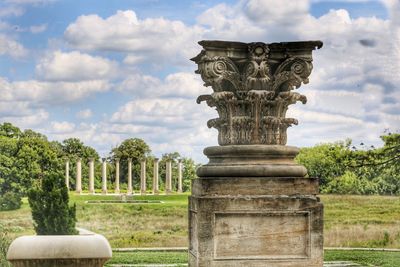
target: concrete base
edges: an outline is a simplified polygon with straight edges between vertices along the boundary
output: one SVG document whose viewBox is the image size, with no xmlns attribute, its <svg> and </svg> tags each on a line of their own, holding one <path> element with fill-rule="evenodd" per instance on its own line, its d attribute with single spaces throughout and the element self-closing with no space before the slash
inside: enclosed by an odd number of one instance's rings
<svg viewBox="0 0 400 267">
<path fill-rule="evenodd" d="M 316 194 L 318 193 L 318 179 L 296 177 L 292 178 L 282 177 L 203 177 L 193 181 L 192 188 L 192 195 L 189 199 L 189 236 L 190 240 L 189 255 L 189 266 L 204 267 L 232 267 L 236 266 L 257 267 L 265 266 L 276 267 L 323 267 L 323 206 Z"/>
</svg>

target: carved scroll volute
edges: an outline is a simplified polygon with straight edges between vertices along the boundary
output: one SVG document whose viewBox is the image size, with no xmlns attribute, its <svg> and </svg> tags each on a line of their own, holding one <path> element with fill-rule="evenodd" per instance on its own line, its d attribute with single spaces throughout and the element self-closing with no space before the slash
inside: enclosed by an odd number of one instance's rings
<svg viewBox="0 0 400 267">
<path fill-rule="evenodd" d="M 206 86 L 211 86 L 214 92 L 210 95 L 203 95 L 198 97 L 197 102 L 206 101 L 210 107 L 216 107 L 219 117 L 208 121 L 208 126 L 218 129 L 218 141 L 220 145 L 273 144 L 285 145 L 287 141 L 287 128 L 298 123 L 296 119 L 286 117 L 288 106 L 299 101 L 305 104 L 307 100 L 305 96 L 291 91 L 308 82 L 308 78 L 312 70 L 312 63 L 311 50 L 322 47 L 322 43 L 318 41 L 268 44 L 262 43 L 246 43 L 214 41 L 200 41 L 204 49 L 199 55 L 192 59 L 198 64 L 198 70 L 195 72 L 200 74 Z"/>
<path fill-rule="evenodd" d="M 275 70 L 274 77 L 273 90 L 278 92 L 281 91 L 289 91 L 295 88 L 299 88 L 303 82 L 305 85 L 309 82 L 308 78 L 311 73 L 312 69 L 312 63 L 311 59 L 300 58 L 296 57 L 290 57 L 280 64 L 276 71 Z"/>
<path fill-rule="evenodd" d="M 232 87 L 231 90 L 240 90 L 241 87 L 239 71 L 234 63 L 228 57 L 218 56 L 211 57 L 204 54 L 201 59 L 198 63 L 198 69 L 196 73 L 200 74 L 206 86 L 211 86 L 215 92 L 220 92 L 229 89 L 225 87 Z"/>
</svg>

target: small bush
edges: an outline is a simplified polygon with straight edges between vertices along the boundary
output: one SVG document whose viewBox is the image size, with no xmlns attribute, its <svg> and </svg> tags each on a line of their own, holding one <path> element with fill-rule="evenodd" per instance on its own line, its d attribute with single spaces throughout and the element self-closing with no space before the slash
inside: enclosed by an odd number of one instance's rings
<svg viewBox="0 0 400 267">
<path fill-rule="evenodd" d="M 11 241 L 6 230 L 0 225 L 0 266 L 5 267 L 11 267 L 11 265 L 6 259 L 6 255 Z"/>
<path fill-rule="evenodd" d="M 75 229 L 76 217 L 76 208 L 75 203 L 71 208 L 68 204 L 69 201 L 68 190 L 64 182 L 62 175 L 54 174 L 48 174 L 34 188 L 28 191 L 28 198 L 32 213 L 32 217 L 34 221 L 34 226 L 35 230 L 38 235 L 70 235 L 77 234 L 77 230 Z"/>
<path fill-rule="evenodd" d="M 6 192 L 4 195 L 0 196 L 0 211 L 2 211 L 15 210 L 20 208 L 22 204 L 22 201 L 20 196 L 18 193 L 10 192 Z"/>
</svg>

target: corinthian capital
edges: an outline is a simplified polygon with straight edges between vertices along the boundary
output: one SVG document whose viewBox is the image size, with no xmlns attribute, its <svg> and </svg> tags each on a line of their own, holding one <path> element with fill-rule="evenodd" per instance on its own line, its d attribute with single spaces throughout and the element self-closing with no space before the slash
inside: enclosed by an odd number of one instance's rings
<svg viewBox="0 0 400 267">
<path fill-rule="evenodd" d="M 200 41 L 199 43 L 203 48 L 200 54 L 192 59 L 198 66 L 196 73 L 200 74 L 206 86 L 211 86 L 214 92 L 209 95 L 202 95 L 198 97 L 197 102 L 206 101 L 208 105 L 217 109 L 220 118 L 211 119 L 207 126 L 216 128 L 219 132 L 218 140 L 220 145 L 263 144 L 276 144 L 283 145 L 287 143 L 286 130 L 293 124 L 297 124 L 297 120 L 285 117 L 288 106 L 299 101 L 306 104 L 306 97 L 291 91 L 308 82 L 308 78 L 312 70 L 312 50 L 322 47 L 322 42 L 318 41 L 275 43 L 267 44 L 259 42 L 251 43 L 216 41 Z"/>
</svg>

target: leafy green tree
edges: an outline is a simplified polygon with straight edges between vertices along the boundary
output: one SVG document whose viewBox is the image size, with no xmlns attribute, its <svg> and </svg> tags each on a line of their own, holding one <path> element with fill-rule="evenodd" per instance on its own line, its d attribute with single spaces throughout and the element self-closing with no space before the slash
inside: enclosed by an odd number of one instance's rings
<svg viewBox="0 0 400 267">
<path fill-rule="evenodd" d="M 70 188 L 75 188 L 76 166 L 77 159 L 81 157 L 82 163 L 82 185 L 83 189 L 88 189 L 89 166 L 88 165 L 90 159 L 93 158 L 95 163 L 95 184 L 97 188 L 101 183 L 101 169 L 99 160 L 100 158 L 97 152 L 94 148 L 85 145 L 80 139 L 76 138 L 70 138 L 63 140 L 62 144 L 52 143 L 56 150 L 60 150 L 64 158 L 68 158 L 70 161 Z"/>
<path fill-rule="evenodd" d="M 3 136 L 11 138 L 16 138 L 20 137 L 21 133 L 22 133 L 20 129 L 19 128 L 15 126 L 10 123 L 6 122 L 2 123 L 4 124 L 0 124 L 0 136 Z"/>
<path fill-rule="evenodd" d="M 144 158 L 148 159 L 147 161 L 146 168 L 148 176 L 147 183 L 150 183 L 151 179 L 149 178 L 152 171 L 152 161 L 150 157 L 151 150 L 147 143 L 143 140 L 139 138 L 130 138 L 125 140 L 118 146 L 112 149 L 110 155 L 110 161 L 114 167 L 115 159 L 120 158 L 120 183 L 127 183 L 128 164 L 127 162 L 128 158 L 132 159 L 133 185 L 137 189 L 139 184 L 140 170 L 140 160 Z M 114 171 L 111 175 L 115 179 Z"/>
<path fill-rule="evenodd" d="M 69 201 L 68 190 L 64 182 L 64 177 L 58 173 L 45 174 L 42 179 L 31 189 L 28 192 L 28 198 L 32 213 L 32 217 L 34 221 L 34 226 L 35 230 L 38 235 L 68 235 L 77 234 L 77 230 L 75 229 L 76 217 L 76 206 L 74 205 L 70 207 L 68 203 Z"/>
<path fill-rule="evenodd" d="M 191 181 L 197 177 L 196 172 L 196 170 L 199 166 L 199 164 L 196 164 L 193 159 L 184 157 L 183 159 L 182 157 L 183 169 L 183 191 L 186 192 L 191 190 Z"/>
<path fill-rule="evenodd" d="M 191 187 L 191 180 L 196 178 L 196 168 L 198 167 L 195 163 L 192 158 L 183 157 L 177 152 L 173 152 L 171 153 L 167 153 L 163 155 L 160 161 L 160 166 L 159 170 L 161 179 L 161 185 L 160 187 L 163 191 L 165 188 L 166 166 L 166 162 L 171 159 L 172 163 L 172 185 L 173 191 L 177 191 L 178 187 L 178 161 L 181 160 L 183 165 L 182 172 L 182 187 L 183 191 L 190 191 Z"/>
<path fill-rule="evenodd" d="M 347 140 L 344 142 L 340 142 L 323 144 L 319 144 L 313 147 L 307 148 L 301 148 L 300 152 L 295 159 L 299 164 L 303 165 L 307 168 L 309 177 L 318 177 L 320 180 L 320 184 L 322 188 L 328 184 L 331 180 L 344 174 L 349 160 L 350 160 L 351 150 L 350 151 L 351 140 Z"/>
</svg>

